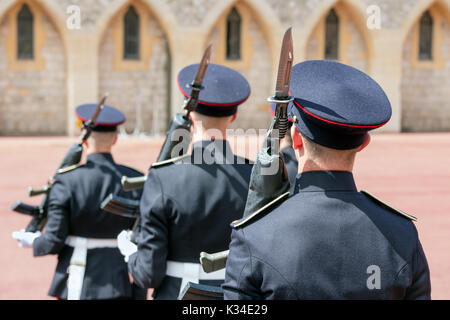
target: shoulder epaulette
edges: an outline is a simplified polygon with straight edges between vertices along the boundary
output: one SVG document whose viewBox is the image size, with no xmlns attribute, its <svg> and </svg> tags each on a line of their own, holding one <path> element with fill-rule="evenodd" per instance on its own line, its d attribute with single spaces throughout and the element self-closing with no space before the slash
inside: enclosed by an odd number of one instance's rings
<svg viewBox="0 0 450 320">
<path fill-rule="evenodd" d="M 74 170 L 80 167 L 84 166 L 84 164 L 76 164 L 74 165 L 65 167 L 58 170 L 57 173 L 60 174 L 66 173 Z"/>
<path fill-rule="evenodd" d="M 172 164 L 189 156 L 190 156 L 190 154 L 186 154 L 181 156 L 173 158 L 163 161 L 153 163 L 151 166 L 153 168 L 161 167 L 167 165 Z"/>
<path fill-rule="evenodd" d="M 232 228 L 239 228 L 244 226 L 253 221 L 257 216 L 276 205 L 281 203 L 289 197 L 290 193 L 291 192 L 286 192 L 272 201 L 267 204 L 252 214 L 246 217 L 239 220 L 236 220 L 231 223 Z"/>
<path fill-rule="evenodd" d="M 376 197 L 370 193 L 364 190 L 361 190 L 361 193 L 365 195 L 376 203 L 385 207 L 391 211 L 397 214 L 407 218 L 411 220 L 415 221 L 419 220 L 417 218 L 402 211 L 393 207 L 385 202 Z"/>
</svg>

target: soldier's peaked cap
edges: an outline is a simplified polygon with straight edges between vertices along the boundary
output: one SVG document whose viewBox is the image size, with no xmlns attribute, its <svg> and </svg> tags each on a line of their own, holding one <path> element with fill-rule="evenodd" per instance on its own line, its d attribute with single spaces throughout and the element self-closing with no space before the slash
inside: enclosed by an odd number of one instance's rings
<svg viewBox="0 0 450 320">
<path fill-rule="evenodd" d="M 390 120 L 392 112 L 390 103 L 384 91 L 371 77 L 355 68 L 338 62 L 323 60 L 313 60 L 300 63 L 293 67 L 290 88 L 290 93 L 295 98 L 289 111 L 290 117 L 299 131 L 307 138 L 318 144 L 335 149 L 343 150 L 357 148 L 363 144 L 368 131 L 381 127 Z"/>
<path fill-rule="evenodd" d="M 203 88 L 199 94 L 199 103 L 196 112 L 209 116 L 218 117 L 222 117 L 232 115 L 237 111 L 237 107 L 248 99 L 250 95 L 250 86 L 247 80 L 238 72 L 228 67 L 216 64 L 210 64 L 207 70 L 202 84 Z M 198 69 L 199 64 L 193 64 L 184 68 L 179 72 L 177 80 L 179 88 L 185 98 L 189 98 L 192 90 L 191 85 Z"/>
<path fill-rule="evenodd" d="M 102 132 L 115 131 L 118 125 L 123 124 L 126 120 L 125 115 L 119 110 L 111 106 L 104 105 L 100 113 L 95 122 L 95 127 L 94 125 L 93 131 L 104 131 Z M 76 116 L 84 123 L 91 119 L 97 107 L 97 104 L 85 104 L 77 107 L 76 112 Z"/>
</svg>

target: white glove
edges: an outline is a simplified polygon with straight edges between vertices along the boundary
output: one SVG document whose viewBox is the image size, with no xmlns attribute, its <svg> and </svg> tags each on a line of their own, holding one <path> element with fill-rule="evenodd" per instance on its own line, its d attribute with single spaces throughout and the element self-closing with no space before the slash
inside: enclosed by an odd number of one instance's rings
<svg viewBox="0 0 450 320">
<path fill-rule="evenodd" d="M 26 232 L 23 228 L 22 230 L 13 232 L 12 237 L 17 240 L 18 240 L 18 246 L 24 248 L 31 248 L 33 245 L 34 240 L 41 235 L 41 231 L 34 232 L 36 233 L 30 232 Z"/>
<path fill-rule="evenodd" d="M 128 231 L 124 230 L 118 235 L 117 239 L 118 243 L 118 247 L 121 253 L 125 258 L 125 262 L 128 262 L 129 258 L 133 253 L 137 252 L 137 245 L 130 241 L 132 231 Z"/>
</svg>

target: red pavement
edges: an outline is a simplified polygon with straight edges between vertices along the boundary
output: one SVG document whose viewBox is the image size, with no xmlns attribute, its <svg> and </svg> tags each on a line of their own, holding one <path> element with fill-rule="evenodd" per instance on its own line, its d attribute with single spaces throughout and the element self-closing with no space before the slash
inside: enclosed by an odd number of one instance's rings
<svg viewBox="0 0 450 320">
<path fill-rule="evenodd" d="M 432 299 L 450 299 L 450 133 L 432 133 L 428 134 L 373 134 L 371 145 L 360 153 L 354 170 L 358 188 L 368 190 L 394 206 L 419 218 L 416 224 L 431 269 L 432 291 Z M 70 145 L 75 139 L 64 137 L 1 137 L 0 142 L 1 165 L 0 170 L 0 241 L 1 245 L 0 258 L 0 299 L 49 299 L 47 293 L 56 263 L 56 256 L 33 258 L 30 249 L 18 248 L 15 240 L 11 238 L 11 232 L 24 228 L 29 221 L 28 217 L 11 212 L 9 208 L 17 199 L 33 204 L 39 204 L 39 198 L 27 198 L 27 186 L 42 186 L 59 164 Z M 149 138 L 144 139 L 131 138 L 119 140 L 114 152 L 115 161 L 133 166 L 145 172 L 151 163 L 156 158 L 163 139 Z M 247 142 L 247 151 L 238 150 L 238 154 L 246 153 L 250 158 L 254 159 L 258 144 L 256 137 L 251 137 Z"/>
</svg>

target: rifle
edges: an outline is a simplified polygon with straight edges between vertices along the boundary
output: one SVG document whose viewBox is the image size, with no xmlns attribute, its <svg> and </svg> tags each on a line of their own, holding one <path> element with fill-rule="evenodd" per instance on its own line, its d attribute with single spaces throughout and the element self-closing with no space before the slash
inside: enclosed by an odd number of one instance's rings
<svg viewBox="0 0 450 320">
<path fill-rule="evenodd" d="M 184 103 L 183 108 L 185 112 L 175 114 L 172 119 L 160 152 L 157 158 L 157 162 L 165 161 L 178 156 L 182 156 L 186 152 L 190 142 L 190 136 L 184 137 L 180 135 L 178 138 L 174 137 L 174 133 L 180 130 L 186 132 L 190 132 L 190 128 L 192 124 L 190 117 L 190 113 L 195 110 L 198 104 L 199 94 L 204 87 L 202 86 L 203 80 L 210 62 L 211 51 L 212 45 L 209 45 L 205 51 L 194 79 L 190 86 L 192 90 L 189 98 Z M 129 191 L 142 188 L 144 185 L 147 178 L 146 176 L 132 178 L 124 176 L 122 179 L 122 185 L 125 191 Z M 182 142 L 180 150 L 177 154 L 173 154 L 174 147 Z"/>
<path fill-rule="evenodd" d="M 190 132 L 190 128 L 192 124 L 190 117 L 190 113 L 195 110 L 198 104 L 199 94 L 204 87 L 202 86 L 203 80 L 210 62 L 211 51 L 212 45 L 209 45 L 204 53 L 193 82 L 190 85 L 191 89 L 191 95 L 184 103 L 183 108 L 185 112 L 175 114 L 171 121 L 166 137 L 159 154 L 157 158 L 157 162 L 168 160 L 175 157 L 181 156 L 187 152 L 187 149 L 190 143 L 190 135 L 184 136 L 180 135 L 177 139 L 174 135 L 175 132 Z M 122 185 L 125 191 L 129 191 L 142 188 L 144 185 L 147 178 L 146 176 L 132 178 L 124 176 L 122 179 Z M 173 154 L 175 146 L 180 144 L 182 146 L 177 154 Z"/>
<path fill-rule="evenodd" d="M 248 196 L 243 216 L 244 220 L 252 215 L 256 215 L 259 212 L 266 209 L 272 203 L 279 200 L 288 195 L 290 186 L 285 165 L 282 157 L 280 157 L 280 140 L 283 139 L 289 127 L 287 111 L 288 105 L 293 99 L 289 94 L 289 90 L 293 61 L 293 51 L 292 30 L 290 27 L 285 33 L 282 44 L 275 93 L 274 97 L 270 97 L 268 101 L 276 104 L 276 108 L 273 120 L 267 134 L 263 145 L 259 152 L 251 173 Z M 204 271 L 208 273 L 224 268 L 227 260 L 229 251 L 225 251 L 217 253 L 209 254 L 202 251 L 200 255 L 200 262 Z M 273 165 L 278 165 L 276 172 L 268 174 L 264 171 L 272 169 Z"/>
<path fill-rule="evenodd" d="M 53 177 L 51 177 L 46 185 L 41 188 L 35 189 L 29 187 L 29 197 L 44 194 L 44 196 L 39 206 L 31 206 L 18 201 L 11 207 L 11 210 L 22 214 L 31 215 L 32 219 L 24 231 L 31 232 L 42 231 L 47 221 L 47 217 L 49 194 L 53 181 Z M 104 106 L 108 94 L 105 94 L 97 106 L 96 110 L 90 120 L 85 123 L 83 127 L 83 131 L 80 137 L 80 141 L 78 143 L 74 143 L 69 149 L 62 161 L 55 174 L 66 168 L 77 165 L 81 160 L 83 149 L 83 145 L 90 135 L 95 125 L 95 122 Z"/>
<path fill-rule="evenodd" d="M 171 122 L 161 149 L 156 162 L 168 160 L 177 156 L 180 156 L 187 152 L 187 149 L 190 143 L 190 135 L 176 139 L 173 136 L 175 132 L 181 129 L 185 132 L 190 132 L 190 128 L 192 124 L 190 117 L 190 113 L 196 109 L 198 104 L 199 94 L 203 88 L 202 83 L 210 62 L 211 52 L 212 45 L 209 45 L 204 53 L 193 81 L 190 86 L 192 89 L 190 97 L 185 102 L 183 108 L 185 112 L 175 114 Z M 126 199 L 115 196 L 111 194 L 103 202 L 105 210 L 117 214 L 123 213 L 128 205 Z M 121 181 L 124 190 L 129 191 L 142 188 L 147 180 L 147 176 L 135 177 L 129 177 L 123 176 Z M 139 219 L 136 219 L 131 241 L 135 242 L 138 233 Z M 178 154 L 172 154 L 175 147 L 182 142 L 182 147 Z"/>
</svg>

